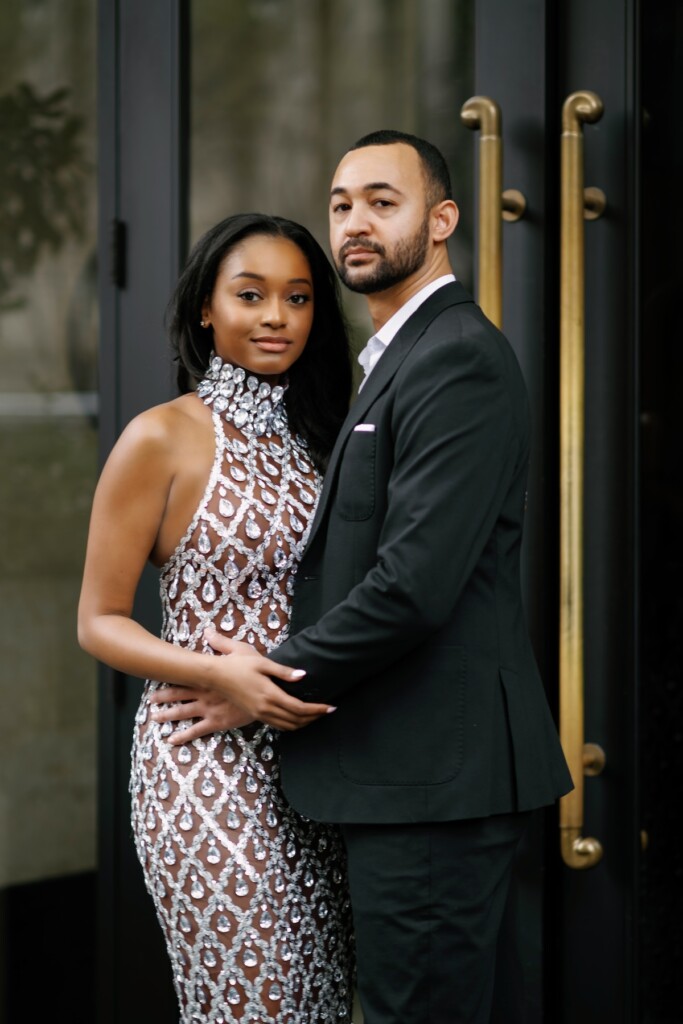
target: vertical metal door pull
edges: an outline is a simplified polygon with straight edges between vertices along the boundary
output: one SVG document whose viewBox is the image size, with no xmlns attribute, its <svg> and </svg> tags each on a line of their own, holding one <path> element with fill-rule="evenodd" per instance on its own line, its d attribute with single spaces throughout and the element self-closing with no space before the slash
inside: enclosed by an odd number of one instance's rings
<svg viewBox="0 0 683 1024">
<path fill-rule="evenodd" d="M 559 648 L 560 736 L 575 788 L 560 800 L 560 842 L 563 861 L 569 868 L 580 869 L 595 866 L 603 856 L 602 845 L 597 839 L 583 836 L 584 818 L 584 774 L 600 774 L 605 762 L 605 754 L 596 744 L 584 744 L 583 533 L 585 374 L 584 213 L 585 207 L 582 124 L 598 122 L 603 112 L 602 100 L 593 92 L 581 91 L 571 94 L 564 102 L 562 114 L 561 176 L 560 387 L 560 627 Z"/>
<path fill-rule="evenodd" d="M 481 128 L 479 155 L 478 252 L 478 302 L 487 316 L 498 328 L 502 326 L 503 285 L 502 248 L 502 220 L 515 221 L 521 218 L 526 207 L 526 200 L 519 190 L 502 191 L 502 160 L 501 113 L 499 105 L 489 97 L 475 96 L 467 100 L 461 110 L 461 119 L 466 126 L 474 130 Z"/>
</svg>

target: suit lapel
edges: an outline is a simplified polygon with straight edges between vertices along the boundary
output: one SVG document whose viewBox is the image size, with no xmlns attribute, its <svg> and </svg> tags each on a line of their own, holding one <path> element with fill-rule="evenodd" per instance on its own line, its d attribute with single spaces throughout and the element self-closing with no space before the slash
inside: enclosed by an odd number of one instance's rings
<svg viewBox="0 0 683 1024">
<path fill-rule="evenodd" d="M 405 358 L 437 315 L 450 306 L 473 301 L 468 292 L 456 281 L 443 286 L 425 300 L 401 328 L 382 355 L 353 404 L 341 428 L 331 455 L 324 479 L 323 488 L 307 543 L 309 548 L 325 515 L 333 485 L 339 460 L 349 434 L 362 419 L 369 408 L 391 381 Z"/>
</svg>

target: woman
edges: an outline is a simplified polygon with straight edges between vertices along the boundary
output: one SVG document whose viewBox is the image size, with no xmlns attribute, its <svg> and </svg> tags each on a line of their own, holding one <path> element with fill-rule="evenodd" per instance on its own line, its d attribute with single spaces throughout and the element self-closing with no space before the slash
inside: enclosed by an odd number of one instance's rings
<svg viewBox="0 0 683 1024">
<path fill-rule="evenodd" d="M 352 965 L 349 910 L 341 848 L 335 829 L 303 819 L 286 804 L 279 787 L 277 730 L 310 723 L 330 708 L 296 701 L 269 725 L 254 720 L 256 708 L 226 704 L 231 682 L 246 664 L 253 693 L 258 690 L 259 658 L 214 656 L 203 635 L 211 627 L 267 653 L 287 634 L 294 576 L 315 510 L 324 466 L 349 402 L 350 361 L 334 273 L 320 247 L 304 227 L 278 217 L 250 214 L 227 218 L 202 237 L 192 252 L 174 294 L 170 332 L 176 355 L 181 397 L 142 413 L 126 427 L 104 467 L 94 500 L 79 612 L 79 641 L 88 652 L 122 672 L 147 679 L 136 721 L 132 755 L 132 821 L 138 855 L 165 934 L 183 1023 L 349 1020 Z M 163 623 L 161 639 L 153 636 L 131 618 L 136 587 L 147 559 L 159 567 Z M 191 724 L 152 710 L 165 684 L 172 684 L 204 720 L 213 715 L 215 732 L 198 737 Z M 294 678 L 290 670 L 265 662 L 271 677 Z"/>
</svg>

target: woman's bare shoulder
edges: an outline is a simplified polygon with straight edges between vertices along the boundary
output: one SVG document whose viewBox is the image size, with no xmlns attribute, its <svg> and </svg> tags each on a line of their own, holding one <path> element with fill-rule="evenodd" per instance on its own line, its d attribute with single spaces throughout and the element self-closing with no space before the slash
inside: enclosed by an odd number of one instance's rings
<svg viewBox="0 0 683 1024">
<path fill-rule="evenodd" d="M 210 417 L 210 413 L 194 394 L 190 393 L 164 403 L 151 407 L 132 418 L 122 432 L 118 442 L 120 446 L 162 451 L 166 448 L 174 450 L 186 435 L 193 436 L 198 430 L 205 429 Z"/>
</svg>

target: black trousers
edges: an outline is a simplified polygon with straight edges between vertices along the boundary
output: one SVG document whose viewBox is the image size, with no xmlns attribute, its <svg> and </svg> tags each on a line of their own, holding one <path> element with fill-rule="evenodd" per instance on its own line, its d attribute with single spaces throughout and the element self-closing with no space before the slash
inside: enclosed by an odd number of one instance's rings
<svg viewBox="0 0 683 1024">
<path fill-rule="evenodd" d="M 366 1024 L 489 1024 L 495 967 L 496 942 L 506 899 L 515 851 L 530 816 L 527 812 L 454 822 L 389 825 L 342 825 L 347 854 L 358 961 L 358 992 Z"/>
</svg>

